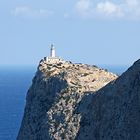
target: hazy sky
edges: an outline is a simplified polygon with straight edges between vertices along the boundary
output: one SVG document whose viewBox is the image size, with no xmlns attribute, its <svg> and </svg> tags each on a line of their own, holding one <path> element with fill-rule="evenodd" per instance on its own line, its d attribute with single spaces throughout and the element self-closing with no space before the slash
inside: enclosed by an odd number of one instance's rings
<svg viewBox="0 0 140 140">
<path fill-rule="evenodd" d="M 130 65 L 136 60 L 140 58 L 140 0 L 38 0 L 1 0 L 0 3 L 0 65 L 37 65 L 40 59 L 45 56 L 49 56 L 50 47 L 50 43 L 54 43 L 57 50 L 57 55 L 62 57 L 67 60 L 70 60 L 74 62 L 78 62 L 91 64 L 124 65 Z"/>
</svg>

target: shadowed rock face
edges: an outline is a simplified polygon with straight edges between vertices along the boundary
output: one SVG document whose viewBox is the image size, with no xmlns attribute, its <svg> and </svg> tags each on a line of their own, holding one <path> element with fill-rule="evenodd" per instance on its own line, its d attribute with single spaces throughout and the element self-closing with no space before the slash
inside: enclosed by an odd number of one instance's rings
<svg viewBox="0 0 140 140">
<path fill-rule="evenodd" d="M 24 116 L 23 118 L 22 125 L 20 130 L 19 135 L 17 139 L 28 140 L 37 140 L 41 139 L 43 140 L 44 138 L 49 140 L 49 128 L 47 120 L 47 114 L 48 110 L 52 107 L 55 100 L 55 97 L 57 93 L 61 92 L 61 90 L 66 88 L 67 86 L 67 82 L 63 79 L 56 77 L 51 77 L 47 80 L 43 79 L 43 75 L 37 73 L 37 76 L 33 79 L 33 83 L 29 90 L 27 95 L 27 99 Z"/>
<path fill-rule="evenodd" d="M 41 61 L 38 67 L 38 69 L 31 86 L 28 91 L 26 99 L 26 105 L 24 114 L 20 130 L 18 135 L 17 140 L 41 140 L 60 139 L 58 140 L 67 139 L 75 139 L 77 135 L 82 129 L 80 125 L 81 116 L 85 107 L 83 107 L 82 113 L 77 113 L 77 108 L 80 102 L 84 97 L 89 95 L 98 90 L 104 86 L 111 81 L 117 78 L 117 76 L 104 70 L 98 68 L 94 66 L 85 65 L 81 64 L 73 64 L 69 62 L 62 63 L 56 64 L 48 64 L 44 61 Z"/>
<path fill-rule="evenodd" d="M 131 67 L 115 81 L 109 84 L 98 91 L 94 94 L 92 94 L 83 97 L 81 103 L 80 101 L 79 106 L 77 109 L 77 113 L 80 113 L 82 117 L 81 120 L 80 124 L 80 128 L 76 138 L 78 140 L 136 140 L 140 139 L 140 60 L 136 61 L 132 67 Z"/>
</svg>

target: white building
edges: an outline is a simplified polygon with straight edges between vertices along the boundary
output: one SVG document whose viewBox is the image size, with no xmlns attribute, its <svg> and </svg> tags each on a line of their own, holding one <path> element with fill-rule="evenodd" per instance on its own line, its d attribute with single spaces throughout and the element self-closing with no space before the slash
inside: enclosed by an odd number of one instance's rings
<svg viewBox="0 0 140 140">
<path fill-rule="evenodd" d="M 53 64 L 56 63 L 61 63 L 59 62 L 63 63 L 66 62 L 59 57 L 56 57 L 56 53 L 55 48 L 52 43 L 51 47 L 50 52 L 50 57 L 47 57 L 46 59 L 47 63 Z"/>
<path fill-rule="evenodd" d="M 55 48 L 52 43 L 51 46 L 50 57 L 53 57 L 54 59 L 55 55 Z"/>
</svg>

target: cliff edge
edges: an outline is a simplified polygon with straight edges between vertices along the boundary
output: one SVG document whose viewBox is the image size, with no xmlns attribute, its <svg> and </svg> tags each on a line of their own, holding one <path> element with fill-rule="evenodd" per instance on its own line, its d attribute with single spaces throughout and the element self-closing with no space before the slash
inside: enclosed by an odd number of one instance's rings
<svg viewBox="0 0 140 140">
<path fill-rule="evenodd" d="M 80 128 L 76 139 L 79 140 L 139 140 L 140 138 L 140 84 L 140 60 L 138 60 L 138 61 L 134 63 L 132 67 L 131 67 L 116 80 L 114 82 L 110 83 L 95 93 L 84 97 L 80 103 L 78 108 L 77 109 L 77 113 L 80 113 L 82 117 L 80 123 Z"/>
<path fill-rule="evenodd" d="M 84 133 L 83 132 L 86 126 L 80 123 L 83 119 L 87 113 L 83 111 L 84 110 L 87 105 L 83 106 L 83 110 L 82 109 L 81 105 L 82 100 L 94 93 L 106 85 L 110 82 L 115 80 L 118 77 L 114 74 L 106 71 L 97 67 L 83 64 L 74 64 L 70 62 L 61 62 L 56 64 L 48 63 L 44 60 L 41 60 L 39 64 L 38 69 L 34 78 L 33 79 L 32 84 L 28 91 L 26 99 L 26 105 L 22 122 L 20 130 L 18 135 L 17 140 L 50 140 L 54 139 L 59 140 L 67 140 L 71 139 L 72 140 L 77 138 L 80 139 L 81 137 L 80 132 Z"/>
</svg>

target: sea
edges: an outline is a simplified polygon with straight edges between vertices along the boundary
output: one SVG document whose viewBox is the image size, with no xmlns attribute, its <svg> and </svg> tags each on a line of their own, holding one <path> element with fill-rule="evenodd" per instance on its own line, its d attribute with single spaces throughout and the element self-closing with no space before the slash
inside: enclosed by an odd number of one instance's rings
<svg viewBox="0 0 140 140">
<path fill-rule="evenodd" d="M 28 90 L 32 83 L 32 79 L 35 74 L 36 70 L 36 68 L 34 67 L 13 67 L 15 68 L 7 67 L 0 67 L 0 140 L 16 140 L 17 135 L 20 128 L 21 123 L 24 111 L 24 109 L 26 101 L 26 94 Z M 104 66 L 102 67 L 109 70 L 109 71 L 117 74 L 120 75 L 127 69 L 127 66 Z"/>
</svg>

